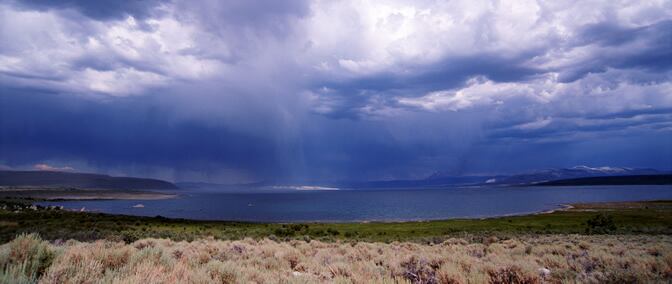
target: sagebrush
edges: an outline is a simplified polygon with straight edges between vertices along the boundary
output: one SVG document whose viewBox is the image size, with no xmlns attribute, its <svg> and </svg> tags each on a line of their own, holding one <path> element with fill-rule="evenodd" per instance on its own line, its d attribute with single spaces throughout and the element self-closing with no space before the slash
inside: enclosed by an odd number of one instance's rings
<svg viewBox="0 0 672 284">
<path fill-rule="evenodd" d="M 439 244 L 422 244 L 407 242 L 394 243 L 294 241 L 280 242 L 268 239 L 258 240 L 222 241 L 203 239 L 191 242 L 177 242 L 166 239 L 143 239 L 130 244 L 109 241 L 50 243 L 43 241 L 37 235 L 22 235 L 0 247 L 1 282 L 6 283 L 314 283 L 327 282 L 350 283 L 518 283 L 644 283 L 672 281 L 672 236 L 543 235 L 506 239 L 488 238 L 480 242 L 472 242 L 462 239 L 451 239 Z"/>
</svg>

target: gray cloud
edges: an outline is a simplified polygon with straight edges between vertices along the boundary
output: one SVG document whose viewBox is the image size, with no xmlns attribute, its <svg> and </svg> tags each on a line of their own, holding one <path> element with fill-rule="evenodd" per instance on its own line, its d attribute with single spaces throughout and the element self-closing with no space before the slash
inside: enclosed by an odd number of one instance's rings
<svg viewBox="0 0 672 284">
<path fill-rule="evenodd" d="M 158 6 L 164 3 L 169 3 L 172 1 L 164 0 L 141 0 L 125 1 L 103 0 L 96 1 L 78 0 L 63 0 L 59 1 L 37 0 L 16 1 L 15 4 L 25 9 L 34 9 L 43 11 L 48 10 L 74 9 L 88 17 L 99 20 L 119 20 L 129 16 L 139 19 L 144 19 L 156 15 L 154 9 Z"/>
<path fill-rule="evenodd" d="M 280 179 L 365 179 L 420 177 L 436 170 L 470 173 L 512 171 L 529 168 L 589 164 L 632 166 L 672 167 L 665 142 L 671 139 L 672 84 L 669 5 L 657 3 L 531 3 L 513 8 L 520 3 L 424 2 L 385 1 L 366 3 L 315 1 L 207 1 L 133 2 L 127 5 L 104 2 L 56 1 L 0 2 L 1 41 L 0 52 L 0 164 L 17 167 L 42 163 L 126 174 L 155 175 L 172 179 L 249 180 Z"/>
</svg>

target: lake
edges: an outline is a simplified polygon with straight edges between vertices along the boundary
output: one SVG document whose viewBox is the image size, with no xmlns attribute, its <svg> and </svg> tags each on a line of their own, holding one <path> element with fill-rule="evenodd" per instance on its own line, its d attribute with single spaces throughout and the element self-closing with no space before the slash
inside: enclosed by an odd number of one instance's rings
<svg viewBox="0 0 672 284">
<path fill-rule="evenodd" d="M 214 190 L 182 190 L 179 198 L 163 200 L 101 200 L 41 202 L 40 205 L 61 205 L 69 209 L 79 209 L 83 207 L 88 211 L 145 216 L 155 216 L 160 215 L 165 217 L 207 220 L 229 220 L 263 222 L 319 222 L 388 221 L 430 220 L 456 218 L 477 218 L 532 213 L 560 208 L 562 204 L 585 202 L 631 201 L 672 199 L 672 186 L 569 186 L 567 187 L 502 187 L 390 190 L 359 190 L 264 192 L 218 192 Z M 142 203 L 142 208 L 133 207 Z"/>
</svg>

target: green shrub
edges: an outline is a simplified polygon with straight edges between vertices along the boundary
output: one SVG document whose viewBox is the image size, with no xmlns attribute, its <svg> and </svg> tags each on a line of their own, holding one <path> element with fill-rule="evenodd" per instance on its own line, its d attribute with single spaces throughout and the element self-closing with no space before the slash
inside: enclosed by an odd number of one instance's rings
<svg viewBox="0 0 672 284">
<path fill-rule="evenodd" d="M 585 224 L 586 226 L 585 230 L 587 234 L 606 234 L 612 232 L 616 230 L 616 226 L 612 216 L 604 214 L 599 214 L 587 220 Z"/>
<path fill-rule="evenodd" d="M 339 235 L 340 233 L 339 231 L 332 228 L 328 228 L 327 231 L 327 233 L 331 234 L 333 236 Z"/>
</svg>

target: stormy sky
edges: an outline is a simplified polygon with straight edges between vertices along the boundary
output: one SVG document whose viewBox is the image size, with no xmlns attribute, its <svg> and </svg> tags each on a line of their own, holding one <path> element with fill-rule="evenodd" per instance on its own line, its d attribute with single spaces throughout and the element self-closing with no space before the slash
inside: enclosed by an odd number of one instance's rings
<svg viewBox="0 0 672 284">
<path fill-rule="evenodd" d="M 640 167 L 672 169 L 672 1 L 347 1 L 218 1 L 88 1 L 0 0 L 0 169 L 69 170 L 162 178 L 174 181 L 245 182 L 268 180 L 368 180 L 421 178 L 437 171 L 459 175 L 521 172 L 532 169 L 581 165 Z"/>
</svg>

